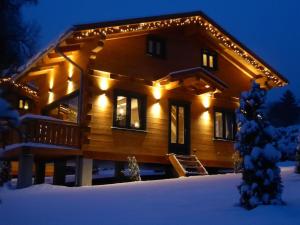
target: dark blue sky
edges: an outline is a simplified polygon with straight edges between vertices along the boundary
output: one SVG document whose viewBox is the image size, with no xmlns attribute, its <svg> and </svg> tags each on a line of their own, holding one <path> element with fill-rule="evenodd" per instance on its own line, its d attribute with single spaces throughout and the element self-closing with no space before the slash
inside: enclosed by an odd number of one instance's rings
<svg viewBox="0 0 300 225">
<path fill-rule="evenodd" d="M 24 8 L 24 12 L 26 20 L 36 20 L 42 28 L 40 40 L 40 44 L 41 48 L 45 47 L 48 43 L 55 39 L 65 30 L 73 24 L 82 23 L 95 22 L 105 20 L 109 20 L 149 16 L 170 13 L 201 10 L 213 19 L 226 30 L 264 59 L 282 74 L 289 79 L 290 83 L 287 88 L 283 88 L 271 91 L 270 96 L 272 100 L 279 97 L 284 90 L 289 88 L 300 98 L 300 63 L 298 54 L 300 53 L 300 31 L 299 27 L 300 17 L 300 0 L 253 0 L 249 1 L 235 0 L 129 0 L 112 0 L 108 1 L 98 0 L 41 0 L 37 6 Z"/>
</svg>

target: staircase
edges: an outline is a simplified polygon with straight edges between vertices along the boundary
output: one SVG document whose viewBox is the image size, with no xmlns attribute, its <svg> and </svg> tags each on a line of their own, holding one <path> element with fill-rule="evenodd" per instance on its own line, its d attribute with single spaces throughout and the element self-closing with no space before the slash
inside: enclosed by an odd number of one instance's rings
<svg viewBox="0 0 300 225">
<path fill-rule="evenodd" d="M 207 171 L 195 155 L 182 155 L 172 154 L 168 154 L 168 156 L 169 160 L 179 177 L 186 176 L 187 176 L 208 175 Z"/>
</svg>

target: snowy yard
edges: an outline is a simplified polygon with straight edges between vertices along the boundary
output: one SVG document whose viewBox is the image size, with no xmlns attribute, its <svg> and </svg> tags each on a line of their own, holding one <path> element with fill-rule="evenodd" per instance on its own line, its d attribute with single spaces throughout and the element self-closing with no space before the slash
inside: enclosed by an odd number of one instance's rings
<svg viewBox="0 0 300 225">
<path fill-rule="evenodd" d="M 231 174 L 206 176 L 142 182 L 76 188 L 53 186 L 47 184 L 35 186 L 21 190 L 0 189 L 0 197 L 3 201 L 0 205 L 0 225 L 128 225 L 160 225 L 164 224 L 177 225 L 216 225 L 220 224 L 225 225 L 294 225 L 300 223 L 300 176 L 293 173 L 294 167 L 283 167 L 282 171 L 284 187 L 283 199 L 287 202 L 287 206 L 261 206 L 251 211 L 247 211 L 237 206 L 239 196 L 236 187 L 241 182 L 240 175 Z"/>
</svg>

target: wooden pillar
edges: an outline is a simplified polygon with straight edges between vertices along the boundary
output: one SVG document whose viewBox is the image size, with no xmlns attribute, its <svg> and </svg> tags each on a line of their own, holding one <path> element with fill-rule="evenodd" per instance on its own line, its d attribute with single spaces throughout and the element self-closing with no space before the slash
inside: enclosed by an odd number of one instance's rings
<svg viewBox="0 0 300 225">
<path fill-rule="evenodd" d="M 66 168 L 66 160 L 58 160 L 54 162 L 54 167 L 53 184 L 56 185 L 65 185 Z"/>
<path fill-rule="evenodd" d="M 27 150 L 29 149 L 26 149 L 20 153 L 19 158 L 18 178 L 17 183 L 17 188 L 23 188 L 28 187 L 32 185 L 32 180 L 33 170 L 32 172 L 33 166 L 33 154 L 32 154 Z"/>
<path fill-rule="evenodd" d="M 46 165 L 44 161 L 37 161 L 35 164 L 35 184 L 41 184 L 45 182 L 45 167 Z"/>
<path fill-rule="evenodd" d="M 91 186 L 92 184 L 92 175 L 93 163 L 93 159 L 79 157 L 77 158 L 76 167 L 76 186 Z"/>
<path fill-rule="evenodd" d="M 117 161 L 115 163 L 115 167 L 114 174 L 115 178 L 120 179 L 124 179 L 125 177 L 124 173 L 125 167 L 125 162 Z"/>
</svg>

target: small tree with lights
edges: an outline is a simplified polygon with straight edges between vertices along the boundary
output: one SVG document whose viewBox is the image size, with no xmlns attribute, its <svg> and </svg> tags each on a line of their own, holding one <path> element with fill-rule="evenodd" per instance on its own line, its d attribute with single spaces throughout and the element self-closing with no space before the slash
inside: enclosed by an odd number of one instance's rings
<svg viewBox="0 0 300 225">
<path fill-rule="evenodd" d="M 135 156 L 128 156 L 128 167 L 130 178 L 133 181 L 141 181 L 140 172 L 138 164 L 136 159 Z"/>
<path fill-rule="evenodd" d="M 240 99 L 240 106 L 236 112 L 238 126 L 237 141 L 234 148 L 239 152 L 242 158 L 242 182 L 238 187 L 240 194 L 240 205 L 247 209 L 252 209 L 262 204 L 282 204 L 281 194 L 282 192 L 282 186 L 280 174 L 280 170 L 277 164 L 282 154 L 277 150 L 276 145 L 277 132 L 269 123 L 266 119 L 264 114 L 266 95 L 266 91 L 260 88 L 259 84 L 253 82 L 250 92 L 243 92 Z"/>
</svg>

